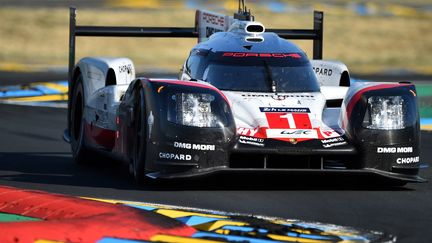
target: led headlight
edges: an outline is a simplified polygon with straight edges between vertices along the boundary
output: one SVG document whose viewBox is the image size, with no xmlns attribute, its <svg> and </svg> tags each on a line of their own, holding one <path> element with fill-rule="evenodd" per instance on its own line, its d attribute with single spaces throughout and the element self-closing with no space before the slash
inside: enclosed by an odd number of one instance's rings
<svg viewBox="0 0 432 243">
<path fill-rule="evenodd" d="M 400 96 L 374 96 L 368 98 L 368 107 L 367 111 L 365 115 L 364 123 L 363 123 L 365 127 L 370 129 L 391 130 L 404 129 L 406 126 L 405 122 L 405 118 L 406 108 L 404 99 Z"/>
<path fill-rule="evenodd" d="M 218 127 L 218 120 L 216 115 L 212 111 L 212 103 L 215 99 L 214 95 L 209 94 L 189 93 L 178 93 L 172 95 L 171 98 L 175 103 L 175 111 L 169 111 L 168 120 L 175 123 L 187 126 L 204 127 Z"/>
</svg>

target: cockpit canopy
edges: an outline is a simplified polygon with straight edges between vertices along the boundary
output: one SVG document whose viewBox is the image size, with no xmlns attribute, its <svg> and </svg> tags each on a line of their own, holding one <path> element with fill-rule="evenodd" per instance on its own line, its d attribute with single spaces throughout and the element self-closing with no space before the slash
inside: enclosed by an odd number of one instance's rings
<svg viewBox="0 0 432 243">
<path fill-rule="evenodd" d="M 201 80 L 208 82 L 221 90 L 256 92 L 315 92 L 319 91 L 319 86 L 316 76 L 308 59 L 304 53 L 263 53 L 241 52 L 215 52 L 203 49 L 193 49 L 186 63 L 184 72 L 192 79 Z"/>
</svg>

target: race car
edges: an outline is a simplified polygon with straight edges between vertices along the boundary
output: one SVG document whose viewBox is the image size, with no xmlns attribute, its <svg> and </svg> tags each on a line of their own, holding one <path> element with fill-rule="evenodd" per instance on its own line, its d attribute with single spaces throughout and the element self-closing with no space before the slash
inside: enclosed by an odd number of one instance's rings
<svg viewBox="0 0 432 243">
<path fill-rule="evenodd" d="M 322 60 L 323 12 L 314 12 L 314 28 L 309 30 L 266 29 L 243 5 L 233 17 L 197 10 L 195 28 L 76 26 L 76 9 L 70 8 L 70 39 L 68 127 L 63 136 L 71 143 L 73 158 L 77 163 L 89 163 L 103 155 L 129 163 L 131 172 L 136 180 L 140 182 L 147 178 L 181 178 L 212 174 L 218 172 L 258 171 L 267 173 L 354 173 L 379 175 L 401 183 L 426 181 L 417 174 L 421 166 L 419 154 L 420 127 L 416 90 L 412 83 L 351 82 L 348 68 L 342 63 Z M 198 38 L 199 43 L 192 48 L 177 79 L 153 79 L 142 77 L 136 78 L 133 62 L 127 58 L 85 57 L 75 65 L 75 40 L 77 36 Z M 313 39 L 313 61 L 298 47 L 287 39 Z"/>
</svg>

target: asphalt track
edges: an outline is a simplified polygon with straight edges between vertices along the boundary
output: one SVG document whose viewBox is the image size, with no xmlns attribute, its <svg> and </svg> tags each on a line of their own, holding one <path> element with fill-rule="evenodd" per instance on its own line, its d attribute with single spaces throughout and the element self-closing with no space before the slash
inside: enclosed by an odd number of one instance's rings
<svg viewBox="0 0 432 243">
<path fill-rule="evenodd" d="M 83 196 L 142 201 L 220 210 L 323 222 L 383 231 L 397 235 L 402 242 L 430 242 L 432 237 L 429 233 L 432 222 L 432 187 L 430 183 L 422 184 L 410 184 L 402 188 L 385 188 L 369 183 L 364 185 L 340 178 L 317 178 L 307 177 L 291 179 L 283 177 L 223 176 L 197 180 L 179 181 L 157 185 L 137 186 L 128 175 L 126 166 L 112 162 L 100 161 L 91 166 L 77 166 L 71 160 L 69 145 L 62 141 L 61 135 L 65 125 L 66 110 L 55 108 L 43 108 L 8 105 L 0 105 L 0 184 L 22 188 L 43 190 L 52 192 Z M 432 145 L 427 143 L 432 137 L 432 133 L 422 133 L 423 159 L 428 161 L 432 157 L 431 150 Z M 432 176 L 431 170 L 427 169 L 422 175 L 430 180 Z M 366 183 L 368 178 L 363 178 Z"/>
<path fill-rule="evenodd" d="M 61 136 L 66 124 L 66 109 L 4 105 L 0 105 L 0 185 L 4 185 L 73 195 L 138 201 L 204 208 L 249 214 L 262 215 L 321 222 L 381 231 L 397 235 L 400 242 L 432 242 L 430 231 L 432 224 L 432 183 L 409 184 L 402 188 L 383 187 L 369 178 L 317 177 L 306 176 L 300 177 L 252 175 L 221 175 L 203 179 L 175 181 L 174 182 L 137 186 L 129 176 L 127 166 L 109 161 L 97 161 L 94 165 L 84 166 L 75 165 L 71 159 L 69 145 L 62 141 Z M 422 132 L 422 161 L 432 162 L 432 132 Z M 422 176 L 432 181 L 432 170 L 428 168 L 422 172 Z"/>
</svg>

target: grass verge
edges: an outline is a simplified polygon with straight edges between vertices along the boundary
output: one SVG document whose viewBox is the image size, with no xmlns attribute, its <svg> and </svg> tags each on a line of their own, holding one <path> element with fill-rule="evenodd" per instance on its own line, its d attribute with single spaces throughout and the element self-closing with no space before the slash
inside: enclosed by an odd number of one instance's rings
<svg viewBox="0 0 432 243">
<path fill-rule="evenodd" d="M 347 64 L 351 71 L 359 73 L 371 73 L 391 69 L 406 69 L 426 73 L 432 73 L 432 32 L 430 26 L 432 18 L 428 17 L 391 17 L 379 16 L 361 17 L 328 12 L 325 17 L 325 30 L 324 55 L 326 59 L 339 60 Z M 0 48 L 0 66 L 13 64 L 66 66 L 68 58 L 68 9 L 62 9 L 0 8 Z M 154 38 L 150 39 L 130 38 L 77 38 L 77 59 L 86 56 L 126 56 L 131 58 L 137 66 L 166 69 L 170 71 L 178 70 L 197 40 L 189 39 L 166 39 Z M 88 9 L 78 11 L 78 25 L 160 26 L 185 26 L 190 27 L 194 25 L 194 11 L 185 9 L 171 10 L 130 10 Z M 262 10 L 254 11 L 256 18 L 269 28 L 312 28 L 312 14 L 277 14 Z M 295 41 L 311 56 L 311 43 L 307 41 Z"/>
</svg>

